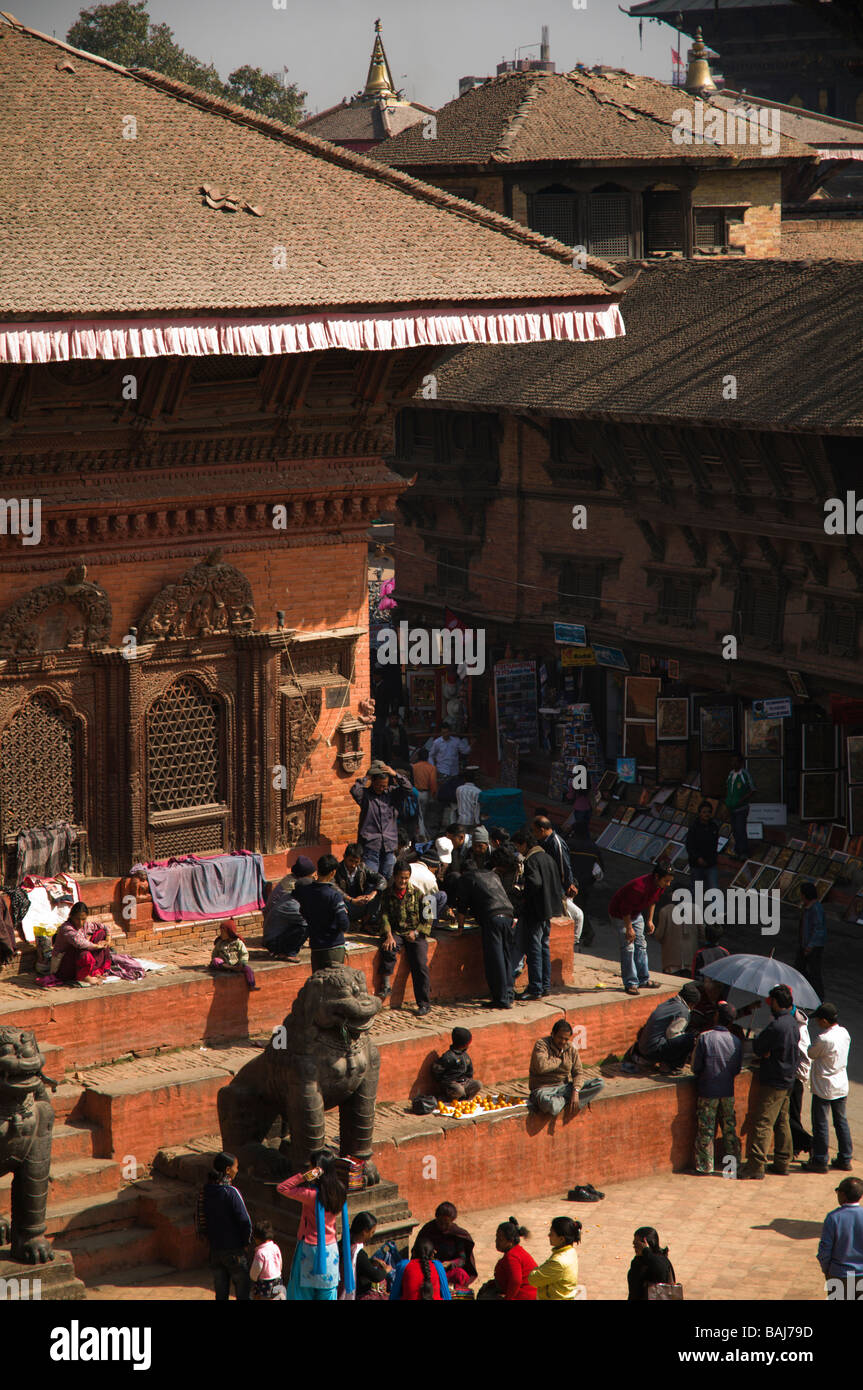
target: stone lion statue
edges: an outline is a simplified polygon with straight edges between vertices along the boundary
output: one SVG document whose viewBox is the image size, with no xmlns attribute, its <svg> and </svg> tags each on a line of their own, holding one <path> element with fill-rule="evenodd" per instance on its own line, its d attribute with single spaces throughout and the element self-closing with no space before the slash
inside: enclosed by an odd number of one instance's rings
<svg viewBox="0 0 863 1390">
<path fill-rule="evenodd" d="M 54 1259 L 54 1253 L 45 1237 L 54 1112 L 46 1085 L 56 1085 L 42 1074 L 44 1059 L 32 1032 L 14 1027 L 0 1027 L 0 1175 L 12 1172 L 11 1199 L 11 1221 L 0 1215 L 0 1247 L 11 1241 L 12 1260 L 27 1264 L 42 1264 Z"/>
<path fill-rule="evenodd" d="M 325 1144 L 324 1116 L 327 1110 L 339 1107 L 340 1154 L 365 1161 L 366 1186 L 380 1181 L 371 1159 L 376 1095 L 380 1065 L 379 1049 L 369 1040 L 370 1025 L 382 1006 L 380 999 L 369 994 L 363 973 L 345 966 L 334 966 L 315 972 L 303 986 L 283 1024 L 261 1054 L 245 1065 L 218 1095 L 218 1111 L 223 1145 L 227 1151 L 240 1152 L 253 1172 L 284 1171 L 286 1158 L 291 1173 L 306 1169 Z M 281 1158 L 262 1144 L 277 1120 L 281 1120 Z"/>
</svg>

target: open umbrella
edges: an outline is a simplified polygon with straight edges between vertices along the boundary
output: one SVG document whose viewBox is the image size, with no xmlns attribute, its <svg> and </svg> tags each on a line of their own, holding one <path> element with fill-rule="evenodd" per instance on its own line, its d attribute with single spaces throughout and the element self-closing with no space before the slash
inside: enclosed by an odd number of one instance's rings
<svg viewBox="0 0 863 1390">
<path fill-rule="evenodd" d="M 704 967 L 701 974 L 737 990 L 742 991 L 753 997 L 766 998 L 772 988 L 779 984 L 787 984 L 792 991 L 794 1003 L 805 1009 L 814 1009 L 822 1002 L 807 979 L 797 970 L 773 957 L 742 953 L 727 956 Z"/>
</svg>

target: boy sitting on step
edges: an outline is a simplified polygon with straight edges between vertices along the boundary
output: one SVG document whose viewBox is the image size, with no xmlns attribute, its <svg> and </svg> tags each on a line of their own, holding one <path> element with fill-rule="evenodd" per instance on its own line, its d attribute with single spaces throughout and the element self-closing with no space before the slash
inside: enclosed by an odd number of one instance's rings
<svg viewBox="0 0 863 1390">
<path fill-rule="evenodd" d="M 473 1099 L 481 1089 L 481 1083 L 474 1079 L 472 1062 L 467 1050 L 472 1040 L 472 1034 L 467 1028 L 455 1027 L 452 1031 L 450 1048 L 437 1060 L 432 1063 L 432 1072 L 438 1084 L 441 1098 L 448 1101 Z"/>
</svg>

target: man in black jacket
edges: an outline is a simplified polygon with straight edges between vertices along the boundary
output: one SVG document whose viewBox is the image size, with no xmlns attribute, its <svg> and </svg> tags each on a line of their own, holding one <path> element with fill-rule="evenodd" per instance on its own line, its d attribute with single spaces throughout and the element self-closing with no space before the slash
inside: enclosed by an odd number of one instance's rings
<svg viewBox="0 0 863 1390">
<path fill-rule="evenodd" d="M 738 1175 L 744 1179 L 763 1179 L 766 1165 L 771 1132 L 773 1136 L 774 1162 L 770 1172 L 785 1174 L 789 1172 L 793 1151 L 789 1117 L 790 1092 L 794 1082 L 798 1065 L 799 1025 L 792 1011 L 793 998 L 788 986 L 781 984 L 771 989 L 768 1000 L 773 1019 L 755 1039 L 753 1045 L 754 1052 L 761 1059 L 758 1078 L 758 1093 L 751 1124 L 746 1163 Z"/>
<path fill-rule="evenodd" d="M 380 873 L 371 870 L 363 863 L 359 844 L 352 843 L 347 845 L 344 855 L 335 872 L 334 883 L 345 897 L 349 920 L 359 927 L 376 932 L 380 906 L 380 896 L 388 882 Z"/>
<path fill-rule="evenodd" d="M 527 958 L 528 972 L 528 987 L 519 997 L 523 1000 L 533 1000 L 551 994 L 550 919 L 564 915 L 563 888 L 556 862 L 534 839 L 527 831 L 520 831 L 512 838 L 516 847 L 524 856 L 524 902 L 522 915 L 519 920 L 521 945 Z"/>
<path fill-rule="evenodd" d="M 710 801 L 703 801 L 699 807 L 698 817 L 689 830 L 686 839 L 686 848 L 693 887 L 699 881 L 704 884 L 705 891 L 718 887 L 718 849 L 719 827 L 717 823 L 712 817 L 712 807 Z"/>
<path fill-rule="evenodd" d="M 326 854 L 318 859 L 317 879 L 297 884 L 295 893 L 304 917 L 308 924 L 312 972 L 345 962 L 345 936 L 349 923 L 344 894 L 333 884 L 338 862 L 334 855 Z"/>
<path fill-rule="evenodd" d="M 496 869 L 506 867 L 509 858 L 496 851 L 491 858 L 493 867 L 485 867 L 480 861 L 472 866 L 460 878 L 457 916 L 459 926 L 463 926 L 466 913 L 470 911 L 480 926 L 485 973 L 492 999 L 483 1006 L 496 1009 L 510 1009 L 513 1005 L 514 992 L 513 981 L 515 946 L 513 910 L 504 885 Z"/>
</svg>

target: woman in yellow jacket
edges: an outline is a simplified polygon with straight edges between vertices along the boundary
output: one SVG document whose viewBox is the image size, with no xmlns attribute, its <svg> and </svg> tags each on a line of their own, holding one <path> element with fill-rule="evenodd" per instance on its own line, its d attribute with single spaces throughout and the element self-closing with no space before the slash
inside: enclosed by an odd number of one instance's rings
<svg viewBox="0 0 863 1390">
<path fill-rule="evenodd" d="M 578 1262 L 576 1248 L 581 1239 L 581 1223 L 568 1217 L 558 1217 L 552 1220 L 548 1237 L 552 1250 L 551 1256 L 541 1265 L 529 1272 L 527 1281 L 537 1289 L 537 1300 L 569 1301 L 577 1299 L 578 1279 Z"/>
</svg>

